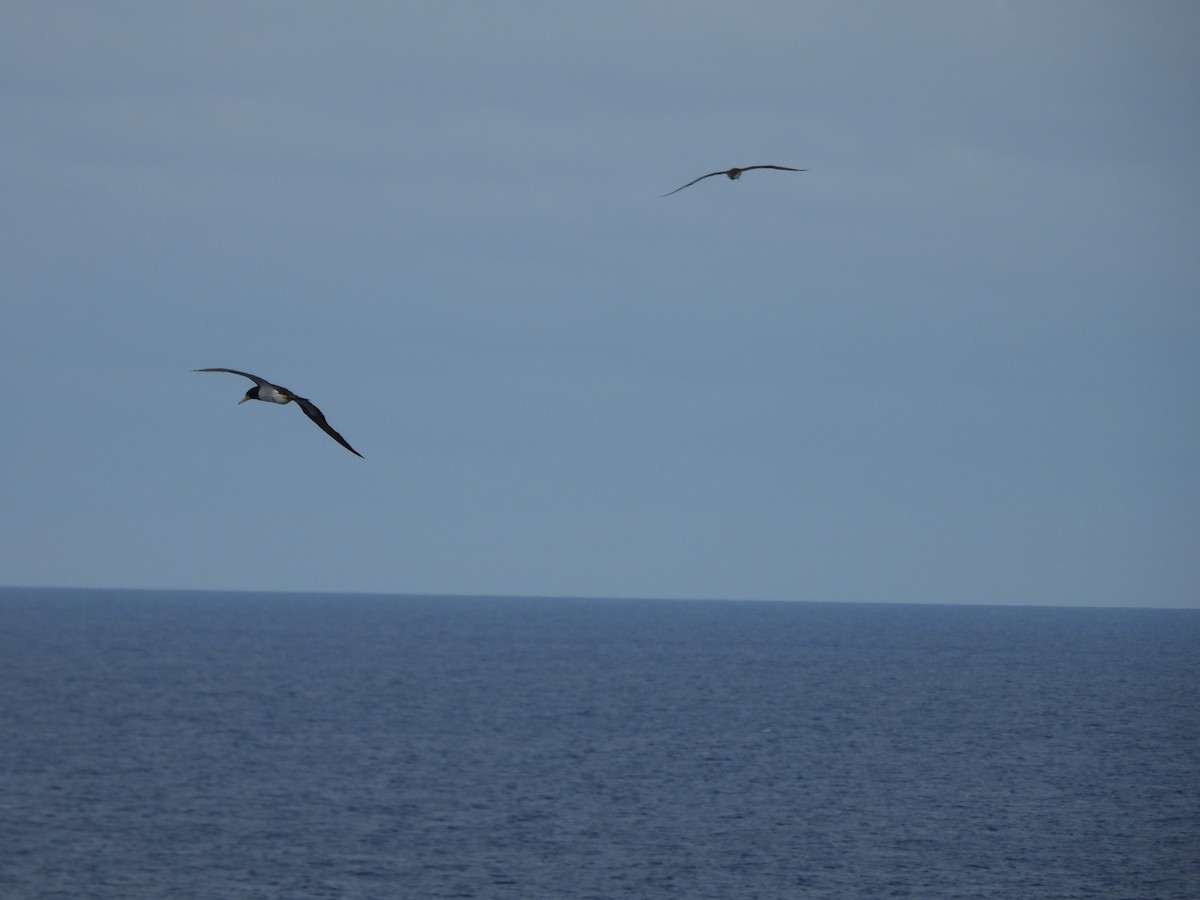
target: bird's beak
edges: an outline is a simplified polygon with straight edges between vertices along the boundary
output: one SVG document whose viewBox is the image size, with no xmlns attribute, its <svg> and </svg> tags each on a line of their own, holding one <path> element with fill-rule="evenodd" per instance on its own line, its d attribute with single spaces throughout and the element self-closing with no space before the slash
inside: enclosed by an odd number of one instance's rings
<svg viewBox="0 0 1200 900">
<path fill-rule="evenodd" d="M 238 401 L 238 405 L 245 402 L 251 398 L 245 397 L 242 398 L 242 399 Z"/>
</svg>

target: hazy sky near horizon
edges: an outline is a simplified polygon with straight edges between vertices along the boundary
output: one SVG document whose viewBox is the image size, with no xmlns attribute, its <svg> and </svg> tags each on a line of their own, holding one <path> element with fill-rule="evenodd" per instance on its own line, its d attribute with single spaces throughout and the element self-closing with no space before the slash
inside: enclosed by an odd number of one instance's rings
<svg viewBox="0 0 1200 900">
<path fill-rule="evenodd" d="M 685 2 L 47 4 L 9 2 L 0 44 L 2 222 L 0 351 L 5 417 L 0 476 L 0 584 L 177 588 L 1200 607 L 1200 4 L 1159 2 Z M 365 460 L 325 437 L 294 405 L 236 404 L 249 382 L 192 369 L 222 366 L 254 372 L 312 399 Z M 660 195 L 707 171 L 764 163 L 810 169 L 709 179 L 664 200 Z"/>
</svg>

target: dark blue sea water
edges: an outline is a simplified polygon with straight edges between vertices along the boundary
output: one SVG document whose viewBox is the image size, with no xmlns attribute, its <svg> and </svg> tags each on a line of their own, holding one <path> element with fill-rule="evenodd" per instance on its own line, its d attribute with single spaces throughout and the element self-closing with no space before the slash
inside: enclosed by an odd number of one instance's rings
<svg viewBox="0 0 1200 900">
<path fill-rule="evenodd" d="M 0 896 L 7 898 L 722 898 L 1194 898 L 1200 892 L 1200 613 L 1184 611 L 77 591 L 0 589 Z"/>
</svg>

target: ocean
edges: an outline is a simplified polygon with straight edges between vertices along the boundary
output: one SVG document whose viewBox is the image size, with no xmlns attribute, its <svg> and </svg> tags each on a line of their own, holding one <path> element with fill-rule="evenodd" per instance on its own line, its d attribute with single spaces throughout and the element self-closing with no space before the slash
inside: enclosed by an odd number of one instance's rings
<svg viewBox="0 0 1200 900">
<path fill-rule="evenodd" d="M 776 900 L 780 898 L 1107 898 L 1200 898 L 1200 612 L 1160 610 L 70 590 L 0 589 L 0 898 L 28 898 L 521 898 Z"/>
</svg>

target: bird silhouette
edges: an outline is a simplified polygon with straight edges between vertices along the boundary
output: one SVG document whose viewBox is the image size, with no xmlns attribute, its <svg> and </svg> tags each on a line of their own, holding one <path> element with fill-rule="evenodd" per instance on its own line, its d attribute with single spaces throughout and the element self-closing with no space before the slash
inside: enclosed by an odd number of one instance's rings
<svg viewBox="0 0 1200 900">
<path fill-rule="evenodd" d="M 254 400 L 284 404 L 295 401 L 305 414 L 327 434 L 349 451 L 362 458 L 362 454 L 358 453 L 340 434 L 329 425 L 321 411 L 309 400 L 295 394 L 287 389 L 269 382 L 257 376 L 242 371 L 225 368 L 204 368 L 193 371 L 202 372 L 223 372 L 243 376 L 255 382 L 255 387 L 250 388 L 238 403 Z"/>
<path fill-rule="evenodd" d="M 660 197 L 665 197 L 669 196 L 708 178 L 720 175 L 725 175 L 731 180 L 738 180 L 744 172 L 757 169 L 771 169 L 783 171 L 804 172 L 809 170 L 775 165 L 757 165 L 740 168 L 736 167 L 726 170 L 714 172 L 701 176 L 686 184 Z"/>
</svg>

